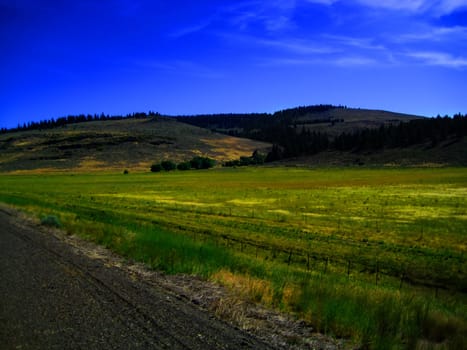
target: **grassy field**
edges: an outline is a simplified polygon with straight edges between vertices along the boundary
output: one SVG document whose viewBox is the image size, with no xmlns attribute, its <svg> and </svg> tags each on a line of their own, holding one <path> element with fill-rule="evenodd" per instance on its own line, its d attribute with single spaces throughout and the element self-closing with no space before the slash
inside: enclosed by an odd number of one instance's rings
<svg viewBox="0 0 467 350">
<path fill-rule="evenodd" d="M 0 175 L 0 200 L 43 218 L 53 214 L 68 232 L 78 234 L 107 246 L 124 255 L 170 273 L 193 273 L 224 283 L 250 299 L 296 315 L 308 321 L 319 331 L 351 339 L 366 348 L 382 349 L 403 348 L 460 348 L 467 343 L 467 264 L 465 260 L 467 228 L 467 168 L 417 169 L 350 169 L 244 168 L 150 174 L 63 175 Z"/>
</svg>

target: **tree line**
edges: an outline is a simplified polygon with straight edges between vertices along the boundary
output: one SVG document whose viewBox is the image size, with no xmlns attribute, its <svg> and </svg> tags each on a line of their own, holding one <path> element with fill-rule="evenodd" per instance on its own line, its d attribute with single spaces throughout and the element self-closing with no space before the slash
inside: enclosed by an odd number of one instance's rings
<svg viewBox="0 0 467 350">
<path fill-rule="evenodd" d="M 196 156 L 191 159 L 192 160 L 182 162 L 178 164 L 171 160 L 164 160 L 158 163 L 152 164 L 150 168 L 151 172 L 172 171 L 177 169 L 182 171 L 191 170 L 195 170 L 210 169 L 216 165 L 216 161 L 208 157 Z"/>
<path fill-rule="evenodd" d="M 281 110 L 274 113 L 256 113 L 234 114 L 211 114 L 188 116 L 176 116 L 177 120 L 185 123 L 219 132 L 228 134 L 232 136 L 247 137 L 251 138 L 256 136 L 254 133 L 259 130 L 263 130 L 271 125 L 280 126 L 290 125 L 292 124 L 297 125 L 301 123 L 297 118 L 309 114 L 321 113 L 339 108 L 347 108 L 346 106 L 342 106 L 322 105 L 304 106 Z M 328 123 L 343 122 L 339 120 L 329 117 L 321 117 L 305 122 L 308 124 L 321 123 L 330 122 Z"/>
<path fill-rule="evenodd" d="M 382 125 L 378 128 L 366 128 L 349 132 L 343 132 L 336 137 L 332 137 L 326 133 L 318 132 L 303 128 L 297 132 L 295 127 L 289 125 L 281 126 L 272 126 L 256 133 L 253 138 L 273 143 L 273 148 L 267 158 L 268 161 L 277 160 L 285 158 L 306 155 L 311 155 L 328 150 L 351 151 L 372 151 L 387 148 L 401 148 L 426 143 L 433 147 L 447 140 L 454 142 L 458 141 L 467 135 L 467 115 L 456 114 L 452 117 L 440 117 L 411 120 L 407 122 L 400 122 L 396 124 Z"/>
<path fill-rule="evenodd" d="M 7 129 L 1 127 L 0 132 L 2 133 L 22 131 L 50 129 L 58 127 L 63 127 L 67 125 L 72 124 L 95 121 L 119 120 L 126 119 L 140 119 L 151 118 L 160 116 L 158 112 L 149 111 L 148 113 L 144 112 L 139 112 L 128 114 L 123 116 L 117 115 L 111 116 L 103 113 L 99 114 L 89 114 L 71 115 L 57 118 L 57 119 L 52 118 L 47 120 L 36 121 L 32 121 L 22 124 L 18 124 L 16 128 Z"/>
<path fill-rule="evenodd" d="M 404 122 L 382 125 L 378 128 L 365 128 L 347 132 L 343 132 L 337 136 L 332 136 L 325 132 L 311 131 L 301 122 L 300 117 L 315 113 L 317 118 L 308 118 L 305 124 L 322 123 L 336 124 L 345 121 L 329 117 L 326 112 L 347 106 L 319 105 L 314 105 L 282 110 L 274 113 L 226 114 L 218 114 L 174 117 L 179 121 L 235 136 L 249 138 L 274 144 L 271 150 L 265 157 L 264 161 L 272 161 L 296 156 L 311 155 L 328 150 L 351 151 L 379 150 L 385 148 L 407 147 L 418 144 L 427 143 L 434 146 L 449 139 L 454 143 L 467 135 L 467 115 L 457 114 L 452 117 L 445 116 L 441 117 L 416 119 Z M 27 130 L 46 129 L 84 122 L 95 121 L 118 120 L 128 118 L 142 119 L 162 116 L 158 113 L 150 111 L 147 113 L 135 113 L 124 116 L 111 116 L 103 114 L 70 116 L 38 122 L 31 122 L 20 125 L 14 129 L 1 129 L 1 133 Z M 256 157 L 246 157 L 232 162 L 230 166 L 254 164 L 260 163 Z"/>
</svg>

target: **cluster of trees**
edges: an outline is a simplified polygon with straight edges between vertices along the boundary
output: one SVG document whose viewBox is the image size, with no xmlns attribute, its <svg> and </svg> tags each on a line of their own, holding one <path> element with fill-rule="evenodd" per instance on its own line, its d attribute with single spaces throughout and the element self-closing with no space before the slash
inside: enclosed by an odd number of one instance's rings
<svg viewBox="0 0 467 350">
<path fill-rule="evenodd" d="M 267 156 L 266 161 L 278 160 L 284 158 L 305 155 L 312 155 L 325 150 L 355 151 L 376 150 L 387 148 L 407 147 L 418 144 L 429 143 L 433 146 L 449 139 L 455 141 L 467 136 L 467 115 L 457 114 L 453 117 L 441 117 L 412 120 L 408 122 L 401 122 L 397 124 L 383 125 L 378 128 L 357 130 L 353 132 L 344 132 L 336 137 L 332 138 L 327 133 L 313 132 L 304 128 L 298 133 L 293 126 L 273 126 L 255 135 L 257 139 L 270 142 L 274 144 L 272 151 Z"/>
<path fill-rule="evenodd" d="M 161 115 L 157 112 L 149 111 L 148 113 L 142 112 L 133 113 L 122 116 L 117 115 L 115 116 L 105 115 L 104 113 L 91 115 L 91 114 L 70 115 L 65 117 L 61 117 L 56 119 L 43 120 L 36 122 L 34 121 L 26 123 L 20 124 L 15 128 L 11 129 L 2 128 L 0 131 L 1 133 L 21 131 L 32 130 L 40 130 L 66 126 L 66 125 L 93 121 L 119 120 L 132 118 L 135 119 L 140 119 L 151 118 L 156 117 Z"/>
<path fill-rule="evenodd" d="M 249 114 L 214 114 L 206 115 L 184 116 L 176 116 L 177 120 L 181 122 L 208 129 L 215 131 L 227 132 L 231 135 L 236 135 L 244 130 L 248 130 L 255 127 L 260 127 L 264 124 L 262 122 L 273 115 L 265 113 L 262 114 L 253 113 Z"/>
<path fill-rule="evenodd" d="M 223 164 L 223 166 L 228 167 L 244 166 L 253 165 L 260 165 L 265 163 L 267 158 L 267 155 L 261 153 L 257 150 L 256 149 L 250 157 L 243 156 L 239 158 L 240 159 L 228 161 Z"/>
<path fill-rule="evenodd" d="M 234 114 L 202 115 L 191 117 L 177 117 L 180 121 L 201 127 L 242 137 L 268 142 L 274 145 L 270 153 L 266 156 L 265 161 L 272 161 L 290 157 L 305 155 L 312 155 L 327 150 L 355 151 L 364 150 L 376 150 L 384 148 L 407 147 L 412 145 L 430 142 L 433 146 L 449 138 L 459 139 L 467 135 L 466 129 L 467 115 L 456 114 L 452 118 L 447 116 L 442 117 L 419 119 L 382 126 L 378 128 L 369 128 L 356 130 L 352 132 L 344 132 L 336 137 L 323 132 L 312 131 L 305 127 L 299 128 L 302 124 L 325 123 L 333 124 L 344 122 L 343 120 L 330 117 L 326 112 L 336 109 L 346 109 L 346 106 L 323 105 L 314 105 L 282 110 L 271 114 Z M 251 157 L 244 157 L 240 159 L 228 162 L 228 166 L 234 166 L 251 164 Z M 315 115 L 302 122 L 301 117 L 311 114 Z"/>
<path fill-rule="evenodd" d="M 151 172 L 172 171 L 176 169 L 184 171 L 194 169 L 194 170 L 207 169 L 214 167 L 216 164 L 216 160 L 206 157 L 196 156 L 189 161 L 182 162 L 178 164 L 170 160 L 165 160 L 158 163 L 153 164 L 150 168 Z"/>
<path fill-rule="evenodd" d="M 297 118 L 310 114 L 318 114 L 338 108 L 348 108 L 345 106 L 321 105 L 305 106 L 281 110 L 272 114 L 268 113 L 232 114 L 217 114 L 186 116 L 176 116 L 177 120 L 189 124 L 204 128 L 229 134 L 229 135 L 250 138 L 254 138 L 266 128 L 272 126 L 281 127 L 289 125 L 297 125 L 301 123 Z M 306 124 L 321 123 L 334 123 L 343 121 L 324 116 L 315 119 L 306 121 Z"/>
<path fill-rule="evenodd" d="M 401 122 L 398 124 L 384 125 L 376 129 L 365 129 L 349 133 L 343 133 L 337 137 L 332 144 L 335 149 L 342 150 L 373 150 L 387 148 L 406 147 L 423 143 L 430 143 L 433 147 L 440 143 L 449 139 L 460 139 L 467 135 L 467 115 L 456 114 L 451 118 L 447 116 L 441 117 L 412 120 L 408 122 Z"/>
<path fill-rule="evenodd" d="M 273 114 L 273 117 L 279 118 L 289 122 L 301 116 L 309 114 L 313 114 L 326 112 L 331 110 L 340 108 L 345 109 L 348 107 L 344 106 L 336 106 L 328 104 L 318 104 L 320 105 L 305 106 L 301 106 L 294 108 L 286 109 L 278 111 Z"/>
</svg>

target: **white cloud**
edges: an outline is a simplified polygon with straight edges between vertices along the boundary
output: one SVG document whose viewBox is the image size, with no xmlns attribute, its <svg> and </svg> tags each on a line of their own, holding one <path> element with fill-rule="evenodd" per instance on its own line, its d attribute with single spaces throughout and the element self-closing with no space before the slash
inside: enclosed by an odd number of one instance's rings
<svg viewBox="0 0 467 350">
<path fill-rule="evenodd" d="M 174 38 L 178 38 L 191 34 L 198 32 L 203 30 L 209 26 L 211 22 L 211 20 L 209 20 L 202 23 L 195 25 L 182 28 L 179 29 L 171 33 L 169 33 L 169 36 Z"/>
<path fill-rule="evenodd" d="M 370 7 L 380 8 L 384 8 L 394 10 L 403 10 L 416 11 L 421 9 L 426 6 L 427 2 L 432 2 L 425 0 L 376 0 L 378 1 L 372 0 L 357 0 L 357 2 Z"/>
<path fill-rule="evenodd" d="M 381 44 L 376 44 L 374 39 L 369 38 L 353 37 L 346 36 L 340 35 L 333 35 L 327 34 L 322 37 L 329 39 L 337 44 L 349 46 L 361 49 L 368 50 L 375 50 L 384 51 L 387 49 Z"/>
<path fill-rule="evenodd" d="M 323 58 L 325 57 L 307 58 L 271 58 L 265 59 L 261 62 L 261 66 L 310 66 L 319 65 L 328 66 L 351 67 L 363 67 L 374 66 L 380 64 L 377 60 L 370 58 L 366 57 L 352 56 L 341 56 L 337 57 L 331 57 Z"/>
<path fill-rule="evenodd" d="M 146 71 L 161 71 L 172 74 L 184 74 L 200 78 L 215 79 L 221 78 L 225 75 L 223 73 L 215 69 L 198 63 L 193 61 L 182 60 L 178 60 L 172 61 L 168 63 L 157 60 L 137 60 L 130 63 L 135 68 L 139 70 Z"/>
<path fill-rule="evenodd" d="M 430 12 L 439 16 L 448 14 L 467 6 L 467 0 L 404 0 L 406 1 L 398 0 L 381 0 L 377 1 L 371 0 L 356 0 L 359 2 L 367 6 L 387 8 L 393 10 L 404 10 L 412 12 Z"/>
<path fill-rule="evenodd" d="M 379 62 L 374 59 L 366 57 L 350 56 L 348 57 L 341 57 L 336 59 L 331 62 L 334 64 L 340 66 L 347 67 L 352 66 L 350 67 L 361 66 L 369 66 L 378 64 Z"/>
<path fill-rule="evenodd" d="M 448 27 L 441 27 L 423 26 L 417 30 L 410 33 L 402 34 L 392 40 L 398 42 L 432 41 L 459 42 L 467 39 L 467 27 L 460 26 Z"/>
<path fill-rule="evenodd" d="M 458 9 L 463 7 L 467 7 L 467 0 L 442 0 L 438 2 L 438 9 L 439 9 L 441 13 L 450 13 Z"/>
<path fill-rule="evenodd" d="M 451 68 L 460 68 L 467 67 L 467 57 L 455 57 L 448 53 L 442 52 L 420 51 L 413 52 L 407 53 L 407 56 L 414 58 L 422 62 L 423 64 L 435 66 L 441 66 Z"/>
<path fill-rule="evenodd" d="M 411 12 L 431 12 L 437 15 L 445 15 L 467 6 L 467 0 L 349 0 L 368 7 Z M 318 3 L 326 5 L 331 5 L 337 2 L 347 2 L 343 0 L 306 0 L 307 2 L 314 3 Z"/>
<path fill-rule="evenodd" d="M 316 3 L 326 5 L 331 5 L 339 1 L 340 0 L 306 0 L 306 2 L 312 3 Z"/>
<path fill-rule="evenodd" d="M 289 37 L 278 38 L 274 39 L 268 39 L 260 37 L 248 35 L 243 35 L 227 33 L 219 33 L 217 34 L 225 40 L 232 41 L 245 45 L 253 47 L 264 47 L 278 50 L 287 53 L 291 53 L 299 55 L 324 54 L 329 54 L 339 52 L 339 50 L 312 40 L 306 40 Z"/>
<path fill-rule="evenodd" d="M 256 1 L 249 1 L 225 7 L 220 11 L 223 15 L 221 17 L 227 16 L 228 20 L 232 25 L 240 30 L 247 30 L 249 27 L 260 24 L 267 32 L 273 33 L 296 27 L 292 19 L 296 4 L 296 0 L 275 0 L 266 2 Z"/>
</svg>

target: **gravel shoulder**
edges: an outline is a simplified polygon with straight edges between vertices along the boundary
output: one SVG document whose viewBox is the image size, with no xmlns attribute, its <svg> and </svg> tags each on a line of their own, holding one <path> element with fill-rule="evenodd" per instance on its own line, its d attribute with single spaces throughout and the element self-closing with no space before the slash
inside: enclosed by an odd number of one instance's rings
<svg viewBox="0 0 467 350">
<path fill-rule="evenodd" d="M 127 261 L 107 250 L 74 236 L 70 236 L 61 231 L 43 227 L 33 220 L 8 207 L 0 206 L 0 342 L 2 349 L 214 349 L 344 349 L 344 343 L 313 332 L 310 326 L 240 299 L 224 288 L 192 276 L 168 276 L 148 269 L 140 264 Z"/>
</svg>

